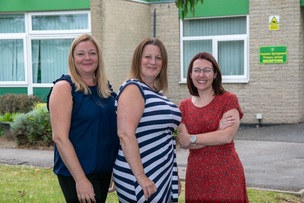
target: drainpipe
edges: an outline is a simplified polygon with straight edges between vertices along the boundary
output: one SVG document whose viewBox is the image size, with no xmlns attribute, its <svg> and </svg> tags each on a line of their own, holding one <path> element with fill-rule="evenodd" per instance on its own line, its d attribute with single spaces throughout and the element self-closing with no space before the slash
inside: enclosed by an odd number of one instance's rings
<svg viewBox="0 0 304 203">
<path fill-rule="evenodd" d="M 155 39 L 156 35 L 156 7 L 154 10 L 154 21 L 153 32 L 153 36 Z"/>
</svg>

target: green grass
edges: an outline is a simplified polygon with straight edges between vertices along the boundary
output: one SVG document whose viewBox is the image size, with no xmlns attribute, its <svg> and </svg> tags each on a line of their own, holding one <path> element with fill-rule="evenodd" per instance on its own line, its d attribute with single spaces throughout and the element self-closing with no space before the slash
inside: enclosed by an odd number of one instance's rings
<svg viewBox="0 0 304 203">
<path fill-rule="evenodd" d="M 64 198 L 60 188 L 56 177 L 53 173 L 51 168 L 44 168 L 29 166 L 16 166 L 6 165 L 0 164 L 0 202 L 11 203 L 17 203 L 15 202 L 24 203 L 65 203 Z M 285 194 L 281 193 L 257 190 L 252 189 L 248 189 L 249 198 L 250 202 L 255 203 L 296 203 L 304 201 L 304 200 L 299 197 L 289 194 Z M 117 196 L 115 192 L 109 194 L 107 200 L 108 203 L 114 203 L 118 202 Z M 179 200 L 180 203 L 184 202 L 184 192 L 183 190 Z"/>
</svg>

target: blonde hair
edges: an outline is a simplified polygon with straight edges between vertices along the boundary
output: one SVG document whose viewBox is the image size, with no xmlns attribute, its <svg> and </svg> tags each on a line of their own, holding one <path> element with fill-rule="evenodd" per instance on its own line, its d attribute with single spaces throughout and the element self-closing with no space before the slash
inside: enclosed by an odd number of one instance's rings
<svg viewBox="0 0 304 203">
<path fill-rule="evenodd" d="M 101 49 L 97 41 L 92 35 L 87 34 L 83 34 L 75 38 L 71 45 L 68 57 L 69 72 L 69 76 L 70 74 L 72 80 L 76 87 L 76 91 L 81 91 L 85 93 L 83 94 L 91 94 L 91 91 L 87 85 L 82 81 L 78 72 L 77 71 L 75 64 L 74 58 L 73 56 L 75 47 L 80 43 L 86 41 L 91 41 L 96 47 L 98 54 L 98 65 L 96 70 L 95 71 L 95 78 L 96 80 L 98 93 L 100 97 L 108 98 L 111 94 L 111 90 L 110 90 L 108 82 L 108 78 L 104 65 L 103 57 L 102 56 Z"/>
<path fill-rule="evenodd" d="M 162 64 L 161 70 L 160 74 L 156 77 L 154 84 L 155 87 L 157 91 L 161 91 L 164 93 L 166 92 L 168 88 L 167 69 L 168 59 L 167 52 L 163 43 L 157 38 L 145 38 L 139 43 L 135 49 L 133 56 L 133 58 L 131 68 L 129 74 L 129 79 L 133 79 L 131 78 L 137 79 L 142 82 L 144 82 L 143 81 L 140 74 L 141 67 L 141 63 L 143 51 L 146 45 L 154 45 L 159 47 L 161 52 Z"/>
</svg>

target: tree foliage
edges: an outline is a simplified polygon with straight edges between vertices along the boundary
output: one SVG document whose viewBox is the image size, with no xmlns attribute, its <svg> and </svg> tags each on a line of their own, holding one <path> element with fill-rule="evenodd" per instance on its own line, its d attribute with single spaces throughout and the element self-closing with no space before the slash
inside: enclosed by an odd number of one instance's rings
<svg viewBox="0 0 304 203">
<path fill-rule="evenodd" d="M 190 10 L 191 13 L 192 11 L 192 13 L 194 17 L 195 10 L 195 6 L 198 2 L 199 3 L 203 4 L 204 0 L 175 0 L 175 3 L 178 9 L 180 10 L 181 14 L 181 18 L 184 19 L 184 18 Z"/>
</svg>

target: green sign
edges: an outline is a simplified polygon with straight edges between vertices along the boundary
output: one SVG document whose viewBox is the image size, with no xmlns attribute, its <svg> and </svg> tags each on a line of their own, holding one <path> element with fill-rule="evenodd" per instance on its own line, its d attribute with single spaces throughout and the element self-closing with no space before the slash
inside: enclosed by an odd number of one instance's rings
<svg viewBox="0 0 304 203">
<path fill-rule="evenodd" d="M 272 64 L 283 63 L 287 63 L 287 47 L 285 46 L 263 46 L 265 47 L 260 47 L 259 52 L 259 57 L 260 61 L 258 62 L 265 64 Z"/>
</svg>

